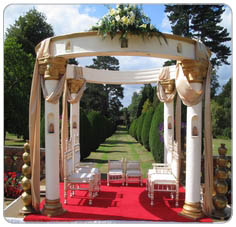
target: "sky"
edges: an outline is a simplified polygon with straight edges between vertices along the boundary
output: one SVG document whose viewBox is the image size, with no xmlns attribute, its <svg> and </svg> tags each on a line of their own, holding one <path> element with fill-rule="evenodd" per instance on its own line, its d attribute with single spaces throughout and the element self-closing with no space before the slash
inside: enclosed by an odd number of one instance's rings
<svg viewBox="0 0 236 227">
<path fill-rule="evenodd" d="M 10 4 L 5 8 L 3 13 L 4 19 L 3 23 L 4 31 L 18 19 L 18 17 L 23 15 L 30 9 L 35 8 L 39 11 L 45 14 L 48 23 L 52 25 L 55 35 L 61 35 L 71 33 L 86 31 L 90 29 L 92 25 L 95 25 L 100 18 L 108 12 L 107 5 L 101 4 L 69 4 L 65 5 L 59 4 L 52 5 L 48 4 L 38 4 L 33 5 L 27 4 Z M 118 56 L 117 58 L 120 64 L 120 70 L 143 70 L 161 67 L 166 60 L 162 59 L 142 57 L 130 57 L 128 56 L 124 57 Z M 165 33 L 171 33 L 171 27 L 167 16 L 164 11 L 166 7 L 162 4 L 155 4 L 143 4 L 143 9 L 146 15 L 150 17 L 152 24 L 162 32 Z M 217 72 L 219 76 L 219 82 L 222 87 L 229 79 L 232 76 L 232 55 L 227 59 L 231 64 L 220 66 Z M 144 85 L 122 85 L 124 88 L 124 97 L 121 101 L 124 107 L 127 107 L 131 102 L 133 92 L 139 92 Z M 232 36 L 232 12 L 230 8 L 225 5 L 225 11 L 222 17 L 221 26 L 226 27 L 228 31 Z M 92 64 L 92 57 L 78 58 L 79 65 L 84 66 Z M 225 43 L 232 49 L 232 41 Z M 114 8 L 115 4 L 109 6 Z"/>
</svg>

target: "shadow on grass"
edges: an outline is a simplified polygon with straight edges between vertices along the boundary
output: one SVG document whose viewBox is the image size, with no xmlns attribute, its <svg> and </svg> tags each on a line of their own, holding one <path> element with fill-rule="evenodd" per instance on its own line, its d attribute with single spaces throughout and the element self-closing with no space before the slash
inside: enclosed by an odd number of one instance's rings
<svg viewBox="0 0 236 227">
<path fill-rule="evenodd" d="M 122 144 L 136 144 L 139 142 L 130 141 L 116 140 L 108 140 L 107 142 L 106 140 L 106 145 L 115 144 L 119 145 Z"/>
<path fill-rule="evenodd" d="M 93 159 L 87 158 L 85 159 L 84 159 L 80 162 L 87 163 L 85 162 L 89 162 L 92 163 L 90 162 L 95 163 L 99 163 L 103 164 L 108 163 L 108 160 L 97 159 Z"/>
<path fill-rule="evenodd" d="M 96 153 L 109 153 L 107 154 L 112 153 L 128 153 L 125 151 L 117 151 L 119 150 L 113 151 L 107 151 L 101 150 L 97 150 Z"/>
</svg>

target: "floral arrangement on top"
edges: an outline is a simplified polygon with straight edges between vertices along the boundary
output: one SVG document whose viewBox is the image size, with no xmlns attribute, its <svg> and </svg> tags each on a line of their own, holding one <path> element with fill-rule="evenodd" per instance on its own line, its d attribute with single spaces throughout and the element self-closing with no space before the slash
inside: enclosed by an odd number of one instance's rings
<svg viewBox="0 0 236 227">
<path fill-rule="evenodd" d="M 146 38 L 152 38 L 153 36 L 157 37 L 160 43 L 160 37 L 162 37 L 165 41 L 167 43 L 165 36 L 156 28 L 154 26 L 151 22 L 150 18 L 144 14 L 143 10 L 141 6 L 139 7 L 135 5 L 131 4 L 118 4 L 114 10 L 114 8 L 109 8 L 109 12 L 100 19 L 96 25 L 91 28 L 92 31 L 97 31 L 99 35 L 100 35 L 105 39 L 109 34 L 112 40 L 117 34 L 121 34 L 120 39 L 122 48 L 122 43 L 127 43 L 128 39 L 128 34 L 137 35 L 141 35 L 143 39 Z"/>
</svg>

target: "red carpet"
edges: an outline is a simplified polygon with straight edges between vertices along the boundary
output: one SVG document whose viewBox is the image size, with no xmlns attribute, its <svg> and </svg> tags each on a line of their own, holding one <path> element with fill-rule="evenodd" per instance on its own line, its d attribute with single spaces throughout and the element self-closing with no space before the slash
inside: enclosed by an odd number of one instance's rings
<svg viewBox="0 0 236 227">
<path fill-rule="evenodd" d="M 191 220 L 178 215 L 178 214 L 182 209 L 184 202 L 184 190 L 182 186 L 180 189 L 180 196 L 179 207 L 176 208 L 174 204 L 175 201 L 171 199 L 169 193 L 158 193 L 155 197 L 155 203 L 153 207 L 150 206 L 150 200 L 147 196 L 147 192 L 145 187 L 140 187 L 136 184 L 131 184 L 127 187 L 117 183 L 112 184 L 108 188 L 106 185 L 106 181 L 103 181 L 99 195 L 93 200 L 93 206 L 88 206 L 87 191 L 77 191 L 73 198 L 68 198 L 68 204 L 64 206 L 63 199 L 63 182 L 60 186 L 61 198 L 61 202 L 64 208 L 67 212 L 60 216 L 49 217 L 38 214 L 32 214 L 25 217 L 23 221 L 64 221 L 87 220 L 113 220 L 158 221 L 188 222 L 193 222 Z M 204 218 L 199 221 L 201 222 L 211 222 L 211 218 Z M 42 209 L 44 201 L 40 204 Z"/>
</svg>

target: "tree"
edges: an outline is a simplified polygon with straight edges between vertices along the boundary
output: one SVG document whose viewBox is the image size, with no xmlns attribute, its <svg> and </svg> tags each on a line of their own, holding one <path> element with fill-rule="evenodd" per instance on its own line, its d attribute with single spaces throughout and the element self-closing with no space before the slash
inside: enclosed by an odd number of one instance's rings
<svg viewBox="0 0 236 227">
<path fill-rule="evenodd" d="M 231 39 L 228 32 L 226 28 L 219 25 L 222 20 L 221 15 L 225 12 L 224 5 L 166 5 L 165 12 L 168 13 L 168 18 L 171 24 L 172 32 L 177 35 L 181 35 L 186 37 L 200 39 L 211 51 L 214 55 L 211 59 L 212 66 L 214 68 L 223 64 L 228 64 L 227 59 L 231 54 L 230 48 L 225 45 L 225 41 L 230 41 Z"/>
<path fill-rule="evenodd" d="M 51 25 L 47 24 L 45 16 L 41 13 L 34 9 L 30 9 L 24 16 L 20 16 L 11 27 L 7 29 L 6 36 L 4 43 L 4 130 L 24 137 L 24 139 L 28 139 L 28 110 L 32 76 L 34 64 L 35 51 L 34 50 L 35 46 L 41 41 L 46 38 L 54 35 Z"/>
<path fill-rule="evenodd" d="M 165 12 L 168 13 L 168 19 L 170 20 L 172 32 L 177 35 L 201 40 L 212 52 L 211 62 L 212 66 L 211 85 L 211 97 L 214 98 L 219 87 L 218 77 L 215 70 L 223 64 L 229 64 L 227 60 L 231 53 L 230 48 L 224 43 L 231 40 L 228 33 L 227 29 L 221 26 L 220 23 L 222 20 L 222 14 L 225 12 L 224 5 L 217 4 L 219 5 L 188 5 L 166 5 Z"/>
<path fill-rule="evenodd" d="M 130 116 L 130 120 L 132 123 L 134 119 L 136 119 L 138 108 L 139 103 L 141 98 L 141 94 L 140 93 L 134 92 L 132 98 L 131 104 L 128 107 L 128 111 Z"/>
<path fill-rule="evenodd" d="M 154 91 L 151 85 L 149 84 L 148 84 L 144 86 L 141 91 L 141 98 L 138 105 L 137 116 L 138 117 L 140 116 L 142 112 L 143 106 L 146 100 L 149 99 L 149 100 L 152 104 L 153 100 L 153 95 Z"/>
<path fill-rule="evenodd" d="M 123 87 L 120 86 L 122 85 L 111 85 L 105 84 L 107 85 L 97 84 L 88 84 L 87 87 L 86 91 L 85 91 L 82 99 L 81 100 L 81 106 L 88 111 L 90 109 L 96 110 L 97 111 L 101 111 L 101 113 L 105 116 L 114 120 L 118 120 L 120 115 L 120 109 L 122 106 L 120 99 L 124 98 L 123 97 Z M 115 57 L 105 56 L 97 56 L 99 57 L 93 59 L 93 64 L 86 67 L 98 69 L 113 70 L 119 70 L 119 62 Z"/>
<path fill-rule="evenodd" d="M 54 36 L 54 34 L 52 26 L 46 22 L 46 16 L 42 13 L 33 8 L 28 11 L 24 16 L 20 16 L 15 22 L 13 26 L 12 24 L 7 30 L 6 34 L 6 38 L 14 37 L 16 39 L 17 43 L 21 44 L 23 49 L 26 53 L 31 53 L 34 57 L 36 56 L 35 51 L 35 46 L 39 43 L 46 38 Z"/>
<path fill-rule="evenodd" d="M 17 43 L 16 39 L 12 38 L 7 38 L 4 43 L 4 135 L 7 132 L 17 134 L 18 136 L 22 135 L 24 139 L 28 138 L 28 116 L 29 96 L 31 84 L 32 74 L 32 70 L 34 62 L 32 55 L 24 52 L 21 45 Z"/>
</svg>

